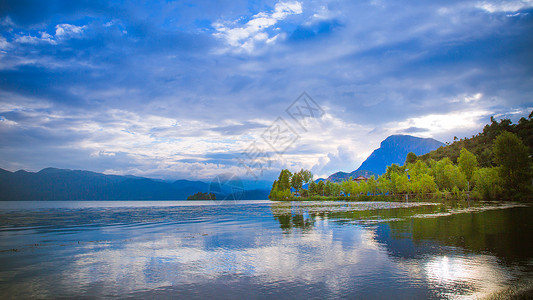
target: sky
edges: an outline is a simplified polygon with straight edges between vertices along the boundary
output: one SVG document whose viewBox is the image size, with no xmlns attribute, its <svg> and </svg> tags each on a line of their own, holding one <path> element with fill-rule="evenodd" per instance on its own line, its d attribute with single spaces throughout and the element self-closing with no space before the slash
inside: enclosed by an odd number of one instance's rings
<svg viewBox="0 0 533 300">
<path fill-rule="evenodd" d="M 47 167 L 89 170 L 109 174 L 126 174 L 165 179 L 192 179 L 207 180 L 219 174 L 232 174 L 252 180 L 272 180 L 282 168 L 312 170 L 316 177 L 324 177 L 335 171 L 354 171 L 387 135 L 398 134 L 431 137 L 443 142 L 452 141 L 454 136 L 469 137 L 480 132 L 491 116 L 516 120 L 530 113 L 533 105 L 533 1 L 242 1 L 238 0 L 204 1 L 41 1 L 0 1 L 0 169 L 37 171 Z"/>
</svg>

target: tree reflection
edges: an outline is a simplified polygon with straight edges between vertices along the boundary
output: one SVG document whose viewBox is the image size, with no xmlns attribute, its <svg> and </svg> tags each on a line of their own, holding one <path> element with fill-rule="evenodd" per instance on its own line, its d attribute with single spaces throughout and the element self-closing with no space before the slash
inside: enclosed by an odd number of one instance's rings
<svg viewBox="0 0 533 300">
<path fill-rule="evenodd" d="M 533 242 L 530 237 L 533 227 L 533 207 L 515 207 L 505 208 L 499 207 L 497 203 L 490 203 L 462 201 L 442 202 L 437 205 L 426 205 L 411 207 L 371 209 L 334 209 L 340 206 L 323 205 L 321 210 L 317 205 L 305 205 L 295 202 L 276 203 L 272 205 L 272 212 L 284 233 L 289 233 L 293 228 L 298 228 L 304 231 L 311 231 L 319 219 L 328 219 L 338 225 L 354 226 L 353 224 L 365 227 L 375 232 L 375 240 L 386 249 L 391 256 L 399 258 L 415 258 L 430 254 L 452 251 L 462 251 L 479 254 L 492 254 L 509 263 L 526 261 L 533 256 Z"/>
<path fill-rule="evenodd" d="M 286 203 L 274 203 L 271 207 L 272 212 L 275 219 L 279 222 L 280 226 L 284 233 L 288 233 L 292 231 L 292 229 L 296 228 L 300 229 L 305 232 L 311 230 L 315 225 L 316 217 L 322 214 L 311 212 L 297 205 L 290 204 Z"/>
</svg>

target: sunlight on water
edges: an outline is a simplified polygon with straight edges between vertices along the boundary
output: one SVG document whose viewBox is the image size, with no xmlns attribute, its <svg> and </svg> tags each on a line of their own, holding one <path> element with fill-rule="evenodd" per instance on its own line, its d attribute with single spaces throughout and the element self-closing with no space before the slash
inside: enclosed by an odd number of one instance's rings
<svg viewBox="0 0 533 300">
<path fill-rule="evenodd" d="M 495 294 L 531 277 L 532 254 L 523 230 L 531 227 L 532 208 L 521 205 L 481 204 L 394 203 L 376 202 L 353 203 L 345 202 L 292 202 L 247 201 L 238 203 L 124 202 L 117 203 L 25 203 L 6 203 L 0 210 L 0 298 L 112 297 L 123 296 L 143 298 L 156 296 L 261 298 L 326 297 L 442 298 L 483 297 Z"/>
</svg>

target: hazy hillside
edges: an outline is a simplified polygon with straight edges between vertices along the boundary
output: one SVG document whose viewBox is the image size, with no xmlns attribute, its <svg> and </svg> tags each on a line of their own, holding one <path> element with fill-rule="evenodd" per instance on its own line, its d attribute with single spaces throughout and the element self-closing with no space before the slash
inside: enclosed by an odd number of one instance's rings
<svg viewBox="0 0 533 300">
<path fill-rule="evenodd" d="M 168 182 L 141 177 L 108 175 L 87 171 L 47 168 L 35 173 L 23 171 L 12 172 L 0 169 L 0 200 L 185 200 L 188 196 L 198 192 L 208 192 L 208 184 L 200 181 L 178 180 L 174 182 Z M 249 199 L 267 199 L 268 191 L 260 190 L 253 190 L 243 193 Z"/>
</svg>

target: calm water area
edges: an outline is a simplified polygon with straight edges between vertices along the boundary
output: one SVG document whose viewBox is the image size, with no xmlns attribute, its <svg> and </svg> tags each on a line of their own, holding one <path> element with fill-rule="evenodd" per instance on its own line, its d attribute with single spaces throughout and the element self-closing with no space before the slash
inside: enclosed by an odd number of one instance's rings
<svg viewBox="0 0 533 300">
<path fill-rule="evenodd" d="M 533 207 L 529 204 L 494 202 L 447 202 L 443 203 L 367 202 L 179 201 L 92 201 L 74 202 L 50 201 L 46 202 L 0 202 L 0 299 L 85 298 L 177 298 L 252 299 L 256 298 L 301 299 L 347 298 L 354 299 L 412 299 L 487 298 L 506 299 L 512 296 L 533 296 Z"/>
</svg>

